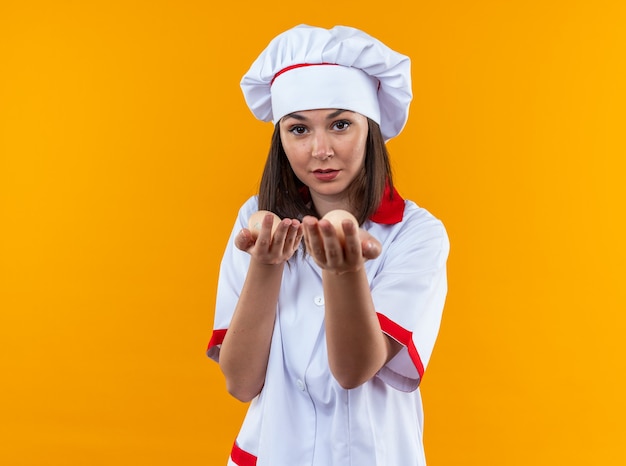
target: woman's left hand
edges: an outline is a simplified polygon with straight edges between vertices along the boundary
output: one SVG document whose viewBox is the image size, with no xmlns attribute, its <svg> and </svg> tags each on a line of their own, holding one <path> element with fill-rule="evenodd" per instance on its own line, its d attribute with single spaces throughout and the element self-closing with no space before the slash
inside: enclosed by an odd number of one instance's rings
<svg viewBox="0 0 626 466">
<path fill-rule="evenodd" d="M 305 216 L 302 222 L 304 229 L 304 239 L 307 251 L 322 269 L 338 274 L 358 271 L 363 265 L 366 260 L 374 259 L 380 255 L 382 247 L 379 241 L 367 232 L 349 221 L 343 221 L 342 226 L 344 237 L 343 241 L 339 236 L 333 225 L 327 220 L 320 220 L 311 216 Z"/>
</svg>

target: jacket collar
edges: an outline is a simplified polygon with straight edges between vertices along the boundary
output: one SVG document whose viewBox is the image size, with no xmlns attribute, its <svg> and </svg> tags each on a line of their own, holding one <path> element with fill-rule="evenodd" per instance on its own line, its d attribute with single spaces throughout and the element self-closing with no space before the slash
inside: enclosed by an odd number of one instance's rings
<svg viewBox="0 0 626 466">
<path fill-rule="evenodd" d="M 377 210 L 370 218 L 373 222 L 381 224 L 395 224 L 401 222 L 403 218 L 405 203 L 404 199 L 400 195 L 395 188 L 391 188 L 388 184 L 384 192 L 382 200 Z"/>
</svg>

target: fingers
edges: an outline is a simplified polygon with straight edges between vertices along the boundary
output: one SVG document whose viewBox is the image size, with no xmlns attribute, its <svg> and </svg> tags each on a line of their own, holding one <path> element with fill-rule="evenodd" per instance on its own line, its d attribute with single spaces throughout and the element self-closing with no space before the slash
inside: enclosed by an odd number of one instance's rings
<svg viewBox="0 0 626 466">
<path fill-rule="evenodd" d="M 326 220 L 319 220 L 313 217 L 305 217 L 303 220 L 305 245 L 309 253 L 321 268 L 347 271 L 360 267 L 363 262 L 378 257 L 383 249 L 381 243 L 367 231 L 359 228 L 353 223 L 348 220 L 343 221 L 341 225 L 343 236 Z"/>
<path fill-rule="evenodd" d="M 311 216 L 307 216 L 300 222 L 295 219 L 283 219 L 276 225 L 271 215 L 267 214 L 263 219 L 259 228 L 251 230 L 246 228 L 242 229 L 235 239 L 235 246 L 239 249 L 247 252 L 265 263 L 278 263 L 288 260 L 298 248 L 302 240 L 304 240 L 306 248 L 318 265 L 323 268 L 341 271 L 353 270 L 361 266 L 364 261 L 374 259 L 380 255 L 382 247 L 379 241 L 366 231 L 357 227 L 354 223 L 346 220 L 341 223 L 341 233 L 327 220 L 320 220 Z"/>
<path fill-rule="evenodd" d="M 271 242 L 270 250 L 274 251 L 276 253 L 290 257 L 298 247 L 303 235 L 303 231 L 300 222 L 295 219 L 283 219 L 277 227 Z"/>
<path fill-rule="evenodd" d="M 303 225 L 305 245 L 310 255 L 315 259 L 325 262 L 325 258 L 326 250 L 320 227 L 320 222 L 317 218 L 310 216 L 306 216 L 303 220 Z M 328 226 L 329 222 L 325 222 L 326 226 Z M 324 226 L 324 222 L 322 222 L 322 226 Z"/>
<path fill-rule="evenodd" d="M 326 219 L 318 220 L 313 217 L 305 217 L 303 221 L 305 245 L 310 255 L 321 268 L 339 273 L 357 270 L 362 264 L 361 247 L 357 227 L 350 221 L 343 222 L 341 226 L 343 234 L 338 233 L 334 226 Z"/>
<path fill-rule="evenodd" d="M 349 220 L 342 220 L 342 226 L 344 237 L 343 246 L 347 257 L 353 260 L 361 259 L 362 249 L 360 238 L 360 229 L 353 223 Z"/>
<path fill-rule="evenodd" d="M 300 222 L 295 219 L 284 219 L 276 223 L 272 214 L 267 214 L 257 223 L 250 229 L 245 228 L 235 237 L 235 246 L 239 249 L 249 253 L 254 259 L 266 264 L 279 264 L 289 259 L 298 248 L 303 236 L 303 231 Z"/>
<path fill-rule="evenodd" d="M 303 238 L 304 233 L 303 228 L 299 221 L 295 220 L 291 224 L 285 247 L 285 253 L 290 252 L 291 255 L 297 250 Z"/>
<path fill-rule="evenodd" d="M 269 213 L 262 217 L 261 225 L 255 224 L 252 233 L 257 235 L 255 239 L 257 243 L 263 246 L 268 246 L 271 244 L 274 227 L 274 218 L 273 214 Z"/>
</svg>

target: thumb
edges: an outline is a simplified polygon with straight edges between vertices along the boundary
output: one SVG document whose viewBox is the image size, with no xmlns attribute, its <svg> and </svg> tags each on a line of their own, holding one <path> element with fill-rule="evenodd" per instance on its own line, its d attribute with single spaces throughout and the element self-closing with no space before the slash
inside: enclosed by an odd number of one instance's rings
<svg viewBox="0 0 626 466">
<path fill-rule="evenodd" d="M 380 243 L 376 239 L 372 240 L 369 240 L 362 243 L 362 251 L 363 257 L 367 260 L 374 259 L 379 256 L 382 250 Z"/>
<path fill-rule="evenodd" d="M 247 228 L 243 228 L 235 238 L 234 242 L 236 247 L 241 250 L 247 252 L 250 248 L 254 246 L 255 243 L 255 239 L 251 232 Z"/>
<path fill-rule="evenodd" d="M 359 232 L 361 242 L 362 256 L 367 260 L 374 259 L 380 255 L 382 251 L 382 246 L 380 242 L 374 237 L 366 231 L 361 229 Z"/>
</svg>

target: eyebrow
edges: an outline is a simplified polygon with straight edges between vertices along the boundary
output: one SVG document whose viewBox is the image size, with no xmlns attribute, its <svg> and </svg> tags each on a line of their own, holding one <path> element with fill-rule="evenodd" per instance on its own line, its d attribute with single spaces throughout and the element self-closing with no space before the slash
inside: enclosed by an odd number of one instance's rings
<svg viewBox="0 0 626 466">
<path fill-rule="evenodd" d="M 351 112 L 352 114 L 352 111 L 344 109 L 339 109 L 326 116 L 326 119 L 329 120 L 333 119 L 345 112 Z M 307 118 L 304 116 L 296 112 L 297 113 L 291 113 L 284 116 L 283 118 L 293 118 L 300 121 L 305 121 Z"/>
</svg>

